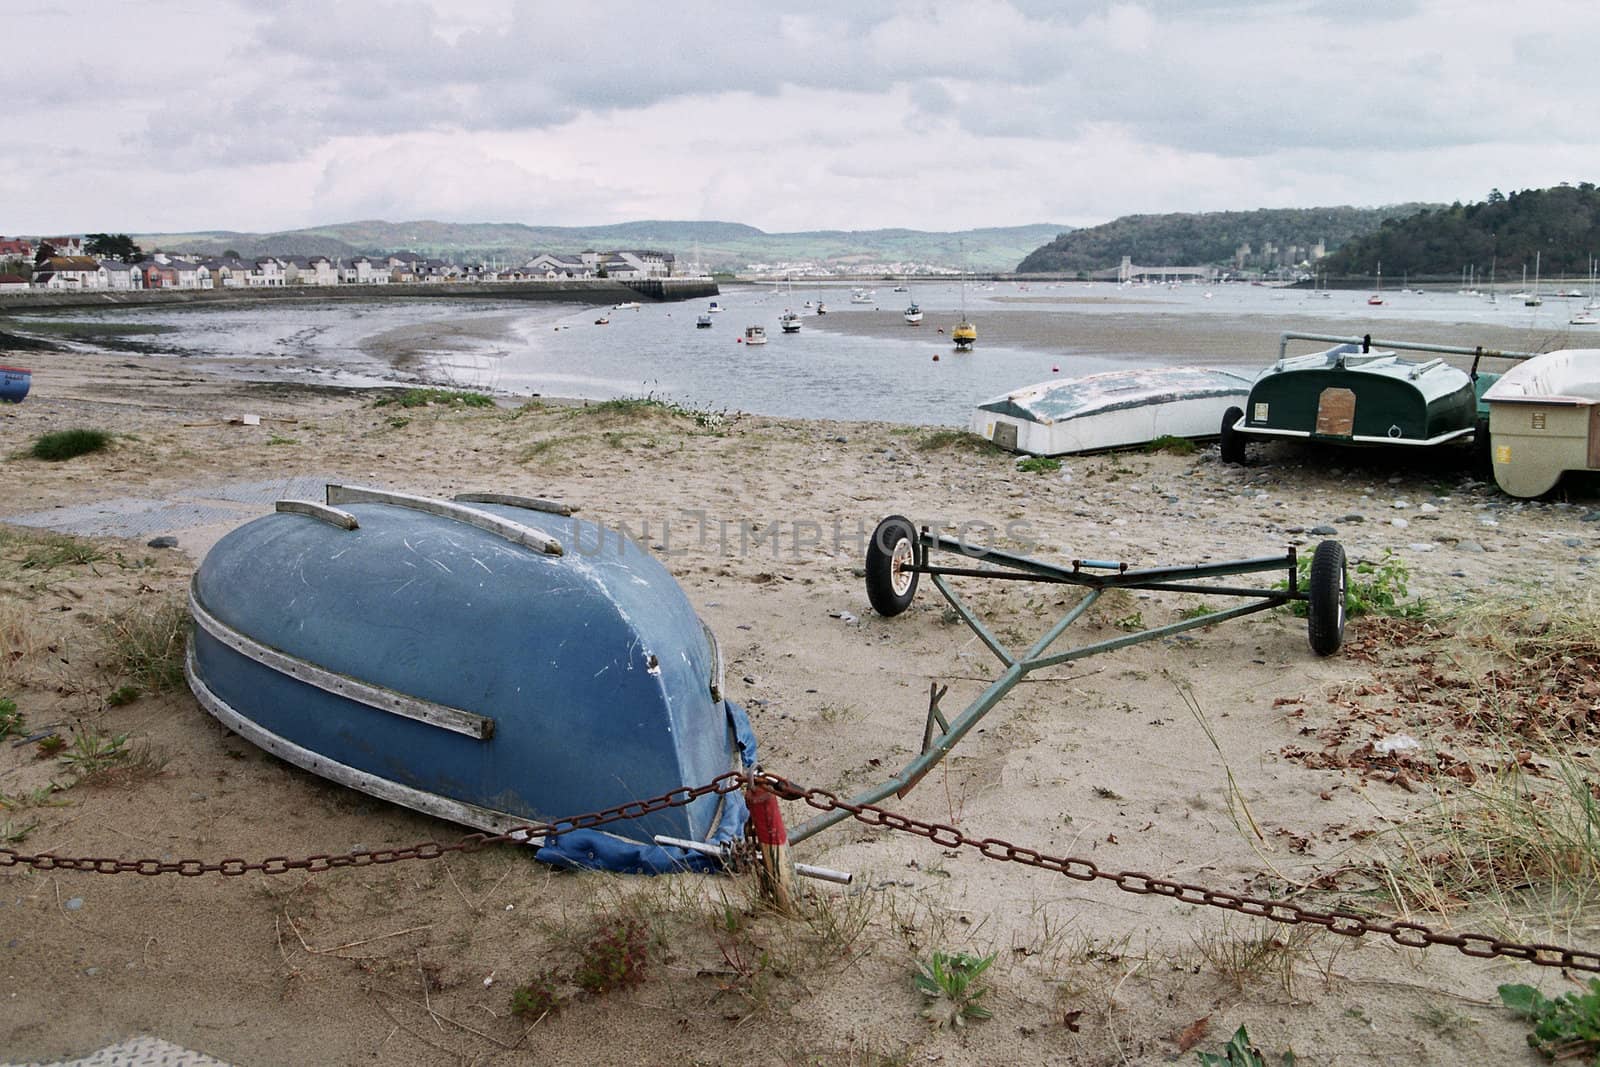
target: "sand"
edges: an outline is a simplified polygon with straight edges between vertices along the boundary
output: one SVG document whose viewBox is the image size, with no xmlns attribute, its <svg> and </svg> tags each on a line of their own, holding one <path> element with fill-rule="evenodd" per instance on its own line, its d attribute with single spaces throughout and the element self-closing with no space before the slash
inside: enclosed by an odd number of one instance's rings
<svg viewBox="0 0 1600 1067">
<path fill-rule="evenodd" d="M 309 876 L 156 878 L 0 868 L 0 1062 L 74 1057 L 143 1032 L 236 1063 L 1188 1063 L 1245 1023 L 1271 1063 L 1292 1047 L 1301 1064 L 1538 1062 L 1494 992 L 1502 981 L 1569 989 L 1554 970 L 1345 939 L 1073 880 L 848 822 L 797 846 L 798 859 L 854 872 L 852 888 L 810 884 L 806 919 L 782 919 L 753 906 L 748 878 L 693 876 L 653 879 L 555 873 L 511 850 Z M 944 710 L 961 710 L 998 671 L 993 659 L 926 588 L 905 616 L 884 620 L 866 604 L 859 538 L 883 515 L 1018 523 L 1045 555 L 1180 564 L 1309 550 L 1329 523 L 1353 560 L 1404 559 L 1414 593 L 1436 604 L 1586 583 L 1600 543 L 1591 500 L 1518 503 L 1471 479 L 1459 457 L 1327 456 L 1283 447 L 1245 469 L 1221 465 L 1214 453 L 1069 457 L 1060 473 L 1019 473 L 1011 457 L 947 446 L 918 428 L 732 416 L 710 425 L 660 412 L 620 417 L 555 403 L 484 411 L 374 406 L 371 394 L 213 378 L 178 360 L 29 353 L 35 394 L 0 413 L 4 516 L 300 474 L 330 476 L 432 495 L 484 488 L 577 502 L 587 516 L 642 529 L 724 645 L 731 696 L 749 707 L 768 770 L 845 794 L 886 778 L 917 751 L 931 683 L 949 684 Z M 1408 715 L 1398 693 L 1434 668 L 1406 645 L 1427 635 L 1357 618 L 1341 655 L 1314 658 L 1302 619 L 1272 611 L 1070 664 L 1014 691 L 896 810 L 1057 854 L 1237 892 L 1276 894 L 1317 883 L 1307 902 L 1394 914 L 1394 903 L 1358 872 L 1404 820 L 1462 782 L 1375 763 L 1308 766 L 1305 750 L 1343 752 L 1403 730 L 1431 751 L 1466 747 L 1458 728 Z M 0 554 L 0 694 L 14 697 L 31 729 L 128 734 L 137 765 L 82 784 L 33 745 L 0 744 L 0 823 L 21 853 L 211 859 L 332 853 L 458 838 L 459 829 L 341 789 L 275 760 L 217 726 L 182 688 L 107 706 L 122 677 L 108 659 L 104 620 L 177 601 L 216 530 L 189 529 L 172 550 L 104 538 L 99 562 L 22 570 L 15 539 Z M 995 955 L 985 1001 L 994 1017 L 951 1032 L 925 1021 L 910 975 L 933 950 Z M 644 982 L 600 997 L 578 992 L 569 977 L 597 919 L 617 930 L 632 916 L 655 938 Z M 975 590 L 1003 640 L 1025 644 L 1072 599 L 1042 586 Z M 1085 642 L 1177 618 L 1193 597 L 1110 598 L 1076 627 Z M 87 425 L 117 434 L 109 451 L 55 464 L 17 455 L 42 432 Z M 510 1014 L 512 987 L 550 969 L 563 1008 L 539 1021 Z M 1593 932 L 1545 917 L 1487 927 L 1510 936 L 1594 945 Z M 1440 928 L 1486 928 L 1500 913 L 1472 908 L 1413 917 Z M 16 801 L 54 781 L 65 786 L 41 806 Z M 742 550 L 738 531 L 760 528 L 766 539 Z"/>
</svg>

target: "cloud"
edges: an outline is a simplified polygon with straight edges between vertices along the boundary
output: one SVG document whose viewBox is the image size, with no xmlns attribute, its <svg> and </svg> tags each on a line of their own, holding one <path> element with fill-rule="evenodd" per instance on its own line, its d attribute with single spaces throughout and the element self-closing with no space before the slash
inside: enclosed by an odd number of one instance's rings
<svg viewBox="0 0 1600 1067">
<path fill-rule="evenodd" d="M 245 214 L 276 227 L 345 213 L 465 215 L 568 224 L 701 215 L 775 228 L 956 227 L 1044 219 L 1081 224 L 1128 212 L 1255 206 L 1259 198 L 1332 197 L 1354 204 L 1436 199 L 1592 177 L 1600 158 L 1589 130 L 1589 102 L 1600 98 L 1600 71 L 1585 49 L 1600 33 L 1600 11 L 1588 0 L 1545 0 L 1536 19 L 1512 19 L 1492 0 L 1246 2 L 1242 0 L 906 0 L 885 4 L 822 0 L 795 8 L 709 2 L 537 5 L 516 0 L 386 0 L 361 6 L 311 1 L 73 6 L 64 1 L 7 10 L 8 43 L 25 55 L 57 55 L 70 38 L 73 55 L 12 87 L 8 142 L 36 166 L 6 206 L 46 228 L 70 227 L 87 202 L 138 217 L 191 215 L 211 226 Z"/>
</svg>

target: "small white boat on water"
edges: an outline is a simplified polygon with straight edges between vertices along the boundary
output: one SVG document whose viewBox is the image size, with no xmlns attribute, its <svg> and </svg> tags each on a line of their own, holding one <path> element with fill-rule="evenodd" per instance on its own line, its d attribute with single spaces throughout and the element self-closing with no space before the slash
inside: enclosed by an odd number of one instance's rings
<svg viewBox="0 0 1600 1067">
<path fill-rule="evenodd" d="M 854 304 L 868 304 L 873 303 L 875 294 L 869 290 L 861 288 L 857 288 L 852 290 L 850 298 L 850 302 Z"/>
<path fill-rule="evenodd" d="M 717 301 L 711 300 L 707 309 L 709 313 L 720 313 L 723 309 Z"/>
<path fill-rule="evenodd" d="M 745 328 L 743 340 L 746 345 L 765 345 L 767 341 L 767 335 L 764 327 L 760 325 L 752 325 Z"/>
<path fill-rule="evenodd" d="M 637 311 L 641 309 L 641 303 L 637 301 L 629 301 L 620 303 L 614 305 L 613 310 L 632 310 Z"/>
<path fill-rule="evenodd" d="M 909 325 L 919 325 L 923 319 L 923 313 L 919 305 L 913 301 L 909 305 L 904 312 L 904 321 Z"/>
<path fill-rule="evenodd" d="M 786 309 L 779 319 L 782 332 L 788 334 L 797 333 L 802 329 L 801 317 L 791 310 Z"/>
<path fill-rule="evenodd" d="M 1057 455 L 1142 445 L 1163 437 L 1208 438 L 1217 436 L 1222 416 L 1229 407 L 1244 405 L 1252 383 L 1241 375 L 1204 367 L 1164 367 L 1127 371 L 1114 371 L 1074 379 L 1045 381 L 987 400 L 977 406 L 969 422 L 969 430 L 1008 450 L 1039 455 Z"/>
</svg>

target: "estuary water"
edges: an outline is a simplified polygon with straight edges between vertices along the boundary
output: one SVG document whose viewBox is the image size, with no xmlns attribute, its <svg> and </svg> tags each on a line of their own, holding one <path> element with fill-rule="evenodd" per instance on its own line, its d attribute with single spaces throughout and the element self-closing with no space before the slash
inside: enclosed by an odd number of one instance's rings
<svg viewBox="0 0 1600 1067">
<path fill-rule="evenodd" d="M 267 301 L 224 307 L 134 307 L 53 313 L 56 318 L 135 325 L 141 346 L 215 362 L 226 373 L 361 385 L 421 382 L 507 394 L 602 399 L 650 394 L 694 407 L 795 417 L 962 426 L 975 403 L 1034 382 L 1134 367 L 1203 363 L 1252 375 L 1275 359 L 1282 330 L 1533 350 L 1600 345 L 1600 328 L 1567 324 L 1585 299 L 1552 299 L 1532 309 L 1502 293 L 1497 301 L 1453 291 L 1385 293 L 1383 306 L 1370 305 L 1367 291 L 1307 292 L 1241 284 L 1122 287 L 1104 283 L 939 283 L 873 286 L 868 302 L 852 302 L 850 286 L 735 285 L 724 289 L 712 314 L 706 301 L 643 304 L 639 310 L 479 299 L 353 302 Z M 974 350 L 956 354 L 947 336 L 963 309 L 979 331 Z M 778 317 L 788 307 L 803 315 L 799 334 L 781 334 Z M 750 324 L 765 327 L 768 344 L 748 347 L 741 337 Z M 925 313 L 921 326 L 907 326 L 901 312 L 914 299 Z M 702 313 L 711 315 L 710 328 L 695 325 Z"/>
</svg>

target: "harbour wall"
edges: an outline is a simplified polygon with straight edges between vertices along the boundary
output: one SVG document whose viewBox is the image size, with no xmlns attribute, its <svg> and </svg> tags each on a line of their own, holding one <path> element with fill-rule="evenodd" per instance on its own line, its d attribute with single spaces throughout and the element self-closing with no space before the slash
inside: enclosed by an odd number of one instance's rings
<svg viewBox="0 0 1600 1067">
<path fill-rule="evenodd" d="M 260 287 L 255 288 L 114 290 L 23 290 L 0 292 L 0 311 L 12 312 L 66 308 L 155 305 L 222 305 L 266 300 L 316 302 L 439 299 L 513 300 L 607 305 L 640 299 L 667 302 L 696 299 L 720 294 L 716 281 L 708 278 L 666 278 L 625 281 L 604 279 L 541 280 L 518 282 Z"/>
</svg>

